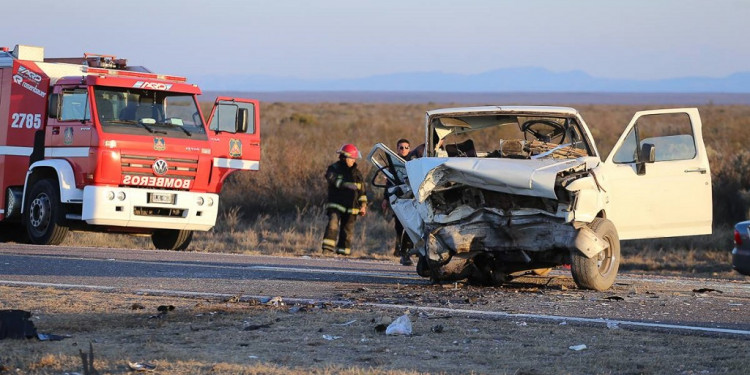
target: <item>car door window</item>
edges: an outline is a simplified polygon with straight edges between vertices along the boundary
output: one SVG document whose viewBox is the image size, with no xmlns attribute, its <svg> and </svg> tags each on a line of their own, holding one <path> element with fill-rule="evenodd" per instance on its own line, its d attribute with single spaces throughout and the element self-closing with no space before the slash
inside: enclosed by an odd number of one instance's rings
<svg viewBox="0 0 750 375">
<path fill-rule="evenodd" d="M 636 161 L 638 148 L 645 144 L 651 144 L 655 146 L 655 162 L 693 159 L 697 154 L 692 126 L 688 115 L 684 113 L 670 113 L 641 116 L 612 158 L 615 163 L 632 163 Z"/>
</svg>

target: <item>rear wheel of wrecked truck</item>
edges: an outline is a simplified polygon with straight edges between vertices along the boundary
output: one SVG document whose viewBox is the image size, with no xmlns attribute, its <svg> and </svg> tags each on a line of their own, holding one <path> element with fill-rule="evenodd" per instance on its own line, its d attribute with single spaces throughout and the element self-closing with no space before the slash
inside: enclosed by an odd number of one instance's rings
<svg viewBox="0 0 750 375">
<path fill-rule="evenodd" d="M 168 250 L 186 250 L 192 239 L 193 232 L 189 230 L 180 230 L 160 229 L 153 232 L 151 236 L 152 242 L 157 249 Z"/>
<path fill-rule="evenodd" d="M 620 244 L 618 235 L 614 224 L 609 220 L 600 218 L 596 218 L 589 226 L 596 234 L 600 238 L 604 240 L 605 244 L 605 249 L 593 257 L 589 258 L 577 251 L 572 252 L 571 271 L 574 280 L 579 287 L 585 289 L 589 289 L 601 291 L 609 289 L 613 284 L 618 271 L 620 259 Z"/>
</svg>

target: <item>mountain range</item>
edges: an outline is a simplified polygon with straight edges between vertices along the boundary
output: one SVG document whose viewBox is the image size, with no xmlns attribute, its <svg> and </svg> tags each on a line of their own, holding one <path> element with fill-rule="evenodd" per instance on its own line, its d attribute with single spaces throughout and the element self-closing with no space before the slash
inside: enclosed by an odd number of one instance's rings
<svg viewBox="0 0 750 375">
<path fill-rule="evenodd" d="M 189 77 L 193 83 L 197 83 L 205 90 L 218 91 L 263 92 L 286 91 L 378 91 L 401 92 L 576 92 L 643 93 L 750 93 L 750 72 L 738 72 L 722 78 L 700 77 L 687 77 L 651 80 L 616 79 L 594 77 L 582 71 L 554 72 L 543 68 L 533 67 L 499 69 L 477 74 L 460 74 L 437 72 L 417 72 L 388 74 L 348 79 L 303 79 L 299 78 L 259 75 L 196 75 Z"/>
</svg>

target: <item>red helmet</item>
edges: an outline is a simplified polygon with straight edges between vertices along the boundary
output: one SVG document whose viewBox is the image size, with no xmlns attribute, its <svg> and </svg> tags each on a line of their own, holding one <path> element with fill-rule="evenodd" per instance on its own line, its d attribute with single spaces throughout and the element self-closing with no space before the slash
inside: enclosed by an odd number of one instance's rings
<svg viewBox="0 0 750 375">
<path fill-rule="evenodd" d="M 352 158 L 357 159 L 361 157 L 360 153 L 356 147 L 352 144 L 345 144 L 340 147 L 340 149 L 336 152 L 348 158 Z"/>
</svg>

